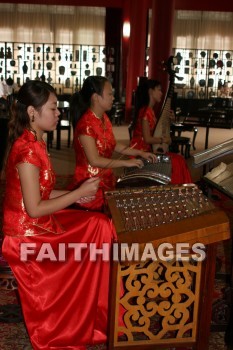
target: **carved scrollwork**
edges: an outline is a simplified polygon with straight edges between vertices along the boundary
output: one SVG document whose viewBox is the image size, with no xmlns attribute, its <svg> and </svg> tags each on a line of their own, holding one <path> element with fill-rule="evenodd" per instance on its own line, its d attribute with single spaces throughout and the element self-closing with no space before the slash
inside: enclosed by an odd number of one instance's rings
<svg viewBox="0 0 233 350">
<path fill-rule="evenodd" d="M 17 283 L 14 277 L 12 276 L 10 276 L 0 275 L 0 289 L 9 290 L 14 290 L 18 288 L 17 285 Z"/>
<path fill-rule="evenodd" d="M 123 291 L 117 300 L 118 307 L 122 305 L 125 311 L 123 318 L 124 325 L 118 326 L 117 334 L 121 334 L 118 338 L 119 345 L 126 341 L 148 340 L 148 344 L 169 344 L 167 342 L 178 338 L 191 341 L 195 340 L 197 318 L 201 271 L 201 264 L 193 261 L 183 262 L 174 260 L 168 262 L 164 261 L 152 261 L 123 267 L 119 265 L 118 274 L 118 278 L 123 281 Z"/>
</svg>

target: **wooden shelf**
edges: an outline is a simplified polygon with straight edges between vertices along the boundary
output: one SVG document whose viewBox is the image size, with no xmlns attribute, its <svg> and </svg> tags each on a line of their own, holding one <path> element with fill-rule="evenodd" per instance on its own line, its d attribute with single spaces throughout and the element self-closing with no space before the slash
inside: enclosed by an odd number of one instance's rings
<svg viewBox="0 0 233 350">
<path fill-rule="evenodd" d="M 116 60 L 115 53 L 115 48 L 98 45 L 73 45 L 55 44 L 33 43 L 0 42 L 0 79 L 6 79 L 11 77 L 18 86 L 20 86 L 29 79 L 43 79 L 47 82 L 56 87 L 58 94 L 68 93 L 72 93 L 80 89 L 85 79 L 90 75 L 107 76 L 113 84 L 114 83 L 116 66 L 115 65 Z"/>
</svg>

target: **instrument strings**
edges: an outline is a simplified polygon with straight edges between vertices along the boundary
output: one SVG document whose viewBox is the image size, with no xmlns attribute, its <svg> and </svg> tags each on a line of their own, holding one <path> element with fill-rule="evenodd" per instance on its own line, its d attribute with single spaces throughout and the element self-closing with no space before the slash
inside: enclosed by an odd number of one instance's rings
<svg viewBox="0 0 233 350">
<path fill-rule="evenodd" d="M 103 167 L 101 171 L 100 171 L 98 175 L 100 176 L 98 177 L 102 177 L 103 173 L 110 168 L 111 165 L 114 161 L 122 159 L 122 158 L 126 155 L 122 154 L 117 158 L 116 159 L 112 159 L 108 162 L 110 163 L 107 163 L 105 167 Z M 126 150 L 128 147 L 131 151 L 131 149 L 135 148 L 135 147 L 137 143 L 134 144 L 130 147 L 126 146 L 122 151 Z"/>
</svg>

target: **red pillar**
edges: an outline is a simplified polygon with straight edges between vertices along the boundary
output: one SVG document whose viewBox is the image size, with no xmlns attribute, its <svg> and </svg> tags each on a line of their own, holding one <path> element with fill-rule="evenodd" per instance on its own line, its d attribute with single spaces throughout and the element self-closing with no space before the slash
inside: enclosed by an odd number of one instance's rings
<svg viewBox="0 0 233 350">
<path fill-rule="evenodd" d="M 124 23 L 130 23 L 130 1 L 125 1 L 124 7 L 123 10 L 122 29 L 122 53 L 121 57 L 122 75 L 122 91 L 125 96 L 126 90 L 127 71 L 128 69 L 128 57 L 129 47 L 130 37 L 124 37 L 123 33 L 123 29 Z"/>
<path fill-rule="evenodd" d="M 161 81 L 163 90 L 166 92 L 168 85 L 168 74 L 165 74 L 161 67 L 161 62 L 167 60 L 172 54 L 172 46 L 173 30 L 175 7 L 175 0 L 169 0 L 165 1 L 157 0 L 152 0 L 152 12 L 151 27 L 150 31 L 151 35 L 150 43 L 149 64 L 149 69 L 148 74 L 149 78 L 156 79 Z"/>
<path fill-rule="evenodd" d="M 130 4 L 130 23 L 131 29 L 127 62 L 126 92 L 125 111 L 125 119 L 128 123 L 131 119 L 132 105 L 132 94 L 135 89 L 137 85 L 137 76 L 144 76 L 145 54 L 146 45 L 147 39 L 147 31 L 148 9 L 148 5 L 146 0 L 129 0 Z"/>
</svg>

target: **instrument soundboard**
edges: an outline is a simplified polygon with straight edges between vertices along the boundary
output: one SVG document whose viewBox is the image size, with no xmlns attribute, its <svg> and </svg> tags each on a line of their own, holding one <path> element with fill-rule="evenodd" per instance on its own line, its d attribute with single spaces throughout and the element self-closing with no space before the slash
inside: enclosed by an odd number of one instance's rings
<svg viewBox="0 0 233 350">
<path fill-rule="evenodd" d="M 176 241 L 197 241 L 198 237 L 204 236 L 203 244 L 205 244 L 206 238 L 209 242 L 209 233 L 216 227 L 228 221 L 225 214 L 214 206 L 210 200 L 202 193 L 195 184 L 189 184 L 185 185 L 155 186 L 140 188 L 121 189 L 113 191 L 109 191 L 105 192 L 105 197 L 108 209 L 110 211 L 118 236 L 120 242 L 143 242 L 164 240 L 167 236 L 172 243 L 172 237 L 176 237 Z M 208 226 L 212 227 L 208 234 Z M 222 228 L 216 230 L 220 233 Z M 223 231 L 227 229 L 224 227 Z"/>
<path fill-rule="evenodd" d="M 170 156 L 161 154 L 157 154 L 155 163 L 148 162 L 147 160 L 143 159 L 142 160 L 144 164 L 143 168 L 133 167 L 124 169 L 124 172 L 117 182 L 117 188 L 126 187 L 126 186 L 133 187 L 138 187 L 154 185 L 162 184 L 163 185 L 167 185 L 171 180 L 171 175 L 172 169 Z"/>
</svg>

